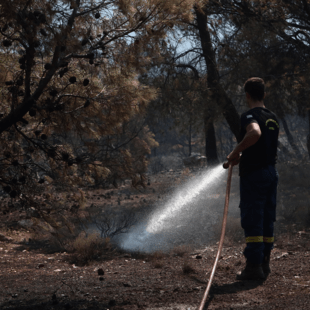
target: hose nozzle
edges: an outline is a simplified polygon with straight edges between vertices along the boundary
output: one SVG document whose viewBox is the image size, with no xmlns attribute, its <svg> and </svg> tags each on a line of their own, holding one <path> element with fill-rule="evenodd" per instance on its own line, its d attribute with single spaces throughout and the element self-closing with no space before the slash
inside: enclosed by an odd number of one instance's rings
<svg viewBox="0 0 310 310">
<path fill-rule="evenodd" d="M 224 169 L 228 169 L 230 164 L 228 161 L 223 163 L 223 167 Z"/>
</svg>

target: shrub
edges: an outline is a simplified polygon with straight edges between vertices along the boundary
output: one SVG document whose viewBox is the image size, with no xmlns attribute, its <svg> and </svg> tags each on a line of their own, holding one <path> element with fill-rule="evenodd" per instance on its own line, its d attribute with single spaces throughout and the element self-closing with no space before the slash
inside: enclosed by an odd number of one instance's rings
<svg viewBox="0 0 310 310">
<path fill-rule="evenodd" d="M 193 250 L 192 246 L 188 245 L 181 245 L 174 247 L 172 250 L 172 254 L 174 254 L 176 256 L 182 257 L 186 254 L 189 254 Z"/>
<path fill-rule="evenodd" d="M 184 260 L 182 268 L 183 273 L 186 274 L 195 273 L 195 271 L 193 267 L 191 265 L 188 260 Z"/>
<path fill-rule="evenodd" d="M 112 249 L 109 238 L 102 238 L 99 234 L 95 233 L 89 234 L 81 233 L 77 238 L 66 246 L 66 250 L 71 254 L 71 262 L 80 265 L 84 265 L 88 263 L 101 257 L 111 251 Z"/>
<path fill-rule="evenodd" d="M 162 268 L 164 265 L 164 259 L 168 255 L 161 251 L 156 251 L 149 256 L 149 260 L 151 261 L 154 268 Z"/>
<path fill-rule="evenodd" d="M 163 267 L 164 266 L 164 262 L 160 260 L 158 261 L 153 262 L 153 264 L 154 268 L 158 268 L 158 269 Z"/>
<path fill-rule="evenodd" d="M 110 210 L 106 210 L 103 212 L 95 212 L 89 215 L 87 219 L 87 224 L 86 226 L 94 224 L 99 232 L 101 238 L 109 238 L 111 239 L 116 236 L 120 234 L 127 233 L 132 226 L 136 224 L 137 220 L 135 213 L 132 211 L 122 211 L 122 212 Z"/>
</svg>

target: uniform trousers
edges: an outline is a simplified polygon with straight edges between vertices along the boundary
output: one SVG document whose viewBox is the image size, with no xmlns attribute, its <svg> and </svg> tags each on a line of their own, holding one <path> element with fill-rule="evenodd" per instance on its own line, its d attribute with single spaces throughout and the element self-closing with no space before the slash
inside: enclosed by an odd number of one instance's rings
<svg viewBox="0 0 310 310">
<path fill-rule="evenodd" d="M 272 250 L 274 241 L 274 223 L 276 220 L 276 205 L 278 178 L 278 174 L 277 171 L 273 165 L 270 165 L 251 172 L 243 176 L 240 176 L 240 199 L 241 225 L 244 230 L 246 241 L 246 247 L 244 251 L 244 256 L 246 257 L 247 261 L 256 264 L 261 264 L 265 255 Z"/>
</svg>

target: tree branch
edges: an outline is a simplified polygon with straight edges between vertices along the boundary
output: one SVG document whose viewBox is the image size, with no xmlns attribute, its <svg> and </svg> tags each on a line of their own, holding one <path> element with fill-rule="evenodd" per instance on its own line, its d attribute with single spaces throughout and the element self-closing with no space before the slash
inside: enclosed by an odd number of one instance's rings
<svg viewBox="0 0 310 310">
<path fill-rule="evenodd" d="M 199 73 L 197 69 L 193 66 L 189 64 L 177 64 L 176 67 L 184 68 L 188 68 L 192 70 L 194 74 L 196 80 L 199 80 Z"/>
<path fill-rule="evenodd" d="M 306 0 L 302 0 L 302 1 L 304 8 L 304 9 L 310 18 L 310 9 L 308 3 L 308 1 Z"/>
</svg>

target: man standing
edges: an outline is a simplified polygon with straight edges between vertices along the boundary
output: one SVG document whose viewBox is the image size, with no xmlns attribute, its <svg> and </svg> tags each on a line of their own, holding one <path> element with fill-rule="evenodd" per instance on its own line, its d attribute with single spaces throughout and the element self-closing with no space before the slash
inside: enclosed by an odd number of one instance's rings
<svg viewBox="0 0 310 310">
<path fill-rule="evenodd" d="M 246 244 L 244 255 L 246 258 L 246 267 L 237 278 L 239 280 L 256 280 L 266 278 L 270 272 L 269 262 L 270 260 L 270 253 L 273 247 L 274 238 L 273 233 L 276 214 L 276 199 L 278 179 L 278 175 L 275 167 L 277 156 L 277 146 L 279 131 L 277 116 L 266 108 L 263 101 L 265 97 L 265 88 L 264 81 L 260 78 L 254 77 L 247 80 L 244 85 L 246 100 L 250 110 L 242 114 L 241 119 L 241 141 L 231 153 L 227 156 L 228 162 L 234 165 L 239 163 L 241 225 L 245 232 Z"/>
</svg>

